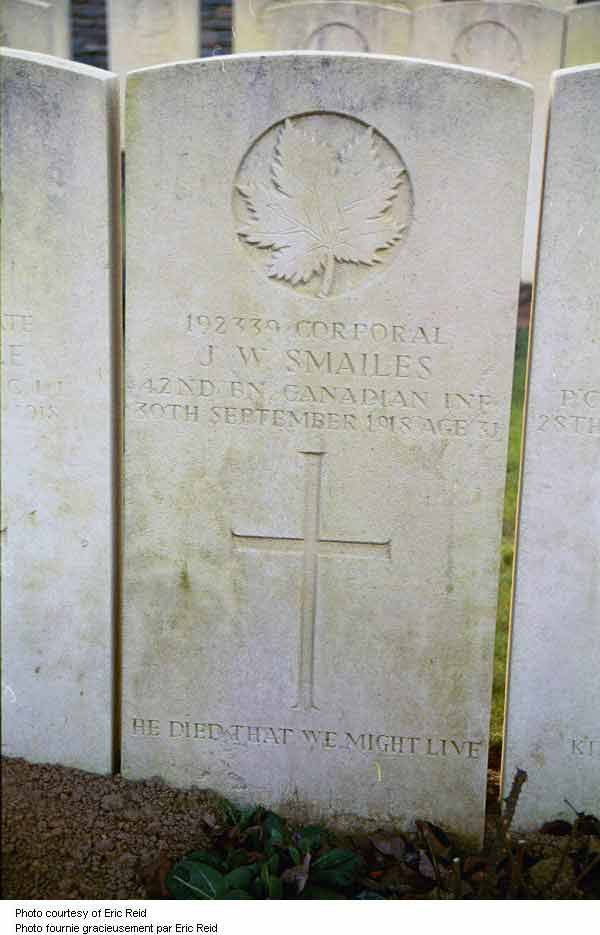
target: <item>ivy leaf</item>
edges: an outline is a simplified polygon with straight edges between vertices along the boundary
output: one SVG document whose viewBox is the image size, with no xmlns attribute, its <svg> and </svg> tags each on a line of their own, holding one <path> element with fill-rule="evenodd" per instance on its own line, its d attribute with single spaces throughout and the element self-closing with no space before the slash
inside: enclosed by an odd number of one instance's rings
<svg viewBox="0 0 600 935">
<path fill-rule="evenodd" d="M 284 895 L 283 885 L 281 879 L 275 876 L 271 876 L 268 881 L 267 888 L 267 898 L 272 899 L 283 899 Z"/>
<path fill-rule="evenodd" d="M 334 848 L 313 862 L 309 879 L 317 884 L 321 884 L 345 888 L 351 886 L 364 869 L 364 861 L 362 857 L 350 850 L 339 848 Z"/>
<path fill-rule="evenodd" d="M 264 837 L 265 847 L 270 853 L 273 847 L 283 843 L 283 831 L 284 827 L 282 819 L 273 812 L 267 812 L 264 818 L 262 825 Z"/>
<path fill-rule="evenodd" d="M 176 865 L 167 877 L 166 884 L 174 899 L 222 899 L 227 891 L 227 885 L 221 873 L 209 865 L 183 860 Z"/>
<path fill-rule="evenodd" d="M 212 852 L 202 850 L 198 851 L 193 851 L 186 855 L 185 860 L 187 862 L 201 863 L 212 867 L 221 872 L 224 868 L 224 862 L 222 859 Z"/>
<path fill-rule="evenodd" d="M 336 262 L 372 265 L 382 260 L 379 253 L 399 239 L 404 229 L 389 211 L 404 173 L 380 163 L 372 128 L 368 128 L 356 139 L 338 153 L 328 144 L 315 139 L 296 127 L 291 120 L 286 120 L 277 140 L 271 171 L 271 186 L 245 181 L 237 186 L 247 205 L 250 217 L 238 232 L 247 242 L 261 248 L 272 248 L 272 253 L 267 275 L 296 284 L 307 282 L 317 273 L 323 273 L 320 295 L 325 296 L 331 292 Z"/>
<path fill-rule="evenodd" d="M 323 829 L 318 826 L 305 826 L 297 836 L 297 844 L 303 854 L 309 853 L 313 853 L 320 848 L 326 835 Z"/>
<path fill-rule="evenodd" d="M 255 864 L 245 866 L 236 868 L 228 873 L 224 879 L 228 888 L 232 890 L 243 890 L 247 891 L 257 874 L 259 867 Z"/>
</svg>

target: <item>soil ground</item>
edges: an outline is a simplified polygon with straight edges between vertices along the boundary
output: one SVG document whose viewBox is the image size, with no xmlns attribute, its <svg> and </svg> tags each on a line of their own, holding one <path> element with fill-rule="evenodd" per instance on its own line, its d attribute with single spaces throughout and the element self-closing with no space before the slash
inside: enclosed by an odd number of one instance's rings
<svg viewBox="0 0 600 935">
<path fill-rule="evenodd" d="M 170 861 L 209 843 L 208 832 L 213 821 L 215 797 L 206 792 L 175 790 L 158 781 L 130 782 L 119 776 L 99 776 L 58 766 L 30 764 L 21 759 L 2 758 L 2 896 L 9 899 L 143 899 L 148 897 L 148 872 L 160 855 Z"/>
<path fill-rule="evenodd" d="M 2 758 L 2 897 L 6 899 L 151 899 L 169 896 L 164 884 L 166 874 L 175 861 L 192 851 L 212 849 L 227 823 L 222 801 L 211 791 L 173 789 L 157 779 L 137 783 L 117 776 L 99 776 L 55 765 L 33 765 L 21 759 Z M 571 833 L 568 822 L 556 822 L 518 843 L 526 873 L 515 889 L 501 885 L 482 897 L 478 880 L 483 859 L 464 854 L 461 860 L 463 886 L 461 898 L 599 899 L 600 895 L 600 824 L 593 816 L 585 816 L 586 829 Z M 498 751 L 492 748 L 488 773 L 487 854 L 496 838 L 499 794 Z M 457 898 L 446 891 L 432 897 L 429 891 L 435 884 L 423 879 L 420 862 L 419 873 L 408 871 L 413 882 L 400 888 L 404 895 L 383 898 Z"/>
<path fill-rule="evenodd" d="M 210 846 L 211 829 L 220 822 L 217 800 L 213 793 L 198 790 L 186 791 L 170 788 L 157 779 L 143 782 L 128 781 L 120 776 L 99 776 L 54 765 L 33 765 L 21 759 L 2 758 L 2 897 L 8 899 L 151 899 L 155 890 L 154 880 L 158 867 L 168 865 L 189 851 Z M 498 771 L 490 769 L 488 789 L 488 815 L 493 821 L 498 795 Z"/>
</svg>

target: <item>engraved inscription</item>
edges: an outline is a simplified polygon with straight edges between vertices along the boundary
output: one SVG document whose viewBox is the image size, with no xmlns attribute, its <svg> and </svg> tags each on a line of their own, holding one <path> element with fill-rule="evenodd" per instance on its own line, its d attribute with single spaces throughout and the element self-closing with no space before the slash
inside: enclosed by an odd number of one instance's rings
<svg viewBox="0 0 600 935">
<path fill-rule="evenodd" d="M 28 314 L 4 313 L 0 321 L 2 336 L 0 347 L 1 399 L 3 409 L 24 422 L 52 422 L 61 417 L 62 404 L 65 398 L 66 382 L 63 378 L 50 376 L 40 378 L 31 372 L 35 366 L 32 360 L 32 352 L 34 329 L 33 315 Z"/>
<path fill-rule="evenodd" d="M 600 737 L 596 738 L 585 737 L 581 738 L 572 738 L 570 741 L 569 751 L 573 756 L 580 757 L 589 757 L 600 758 Z"/>
<path fill-rule="evenodd" d="M 324 50 L 367 53 L 370 51 L 367 38 L 356 28 L 346 23 L 340 22 L 333 22 L 322 25 L 311 33 L 305 43 L 305 49 L 320 51 Z"/>
<path fill-rule="evenodd" d="M 380 542 L 349 541 L 319 538 L 322 458 L 325 452 L 301 452 L 305 459 L 304 521 L 302 538 L 295 538 L 238 534 L 232 531 L 234 548 L 239 551 L 294 552 L 303 554 L 303 571 L 301 589 L 301 609 L 298 670 L 298 699 L 293 708 L 309 711 L 318 707 L 314 701 L 315 626 L 317 614 L 317 602 L 319 558 L 324 556 L 373 558 L 387 560 L 391 559 L 391 540 Z"/>
<path fill-rule="evenodd" d="M 407 734 L 357 730 L 338 730 L 309 727 L 294 728 L 279 726 L 232 724 L 171 719 L 162 723 L 156 719 L 136 717 L 130 721 L 130 731 L 133 736 L 148 738 L 164 736 L 177 741 L 191 740 L 221 743 L 233 746 L 267 745 L 273 747 L 282 747 L 298 744 L 304 747 L 326 751 L 336 750 L 362 754 L 375 754 L 382 757 L 417 756 L 432 758 L 462 758 L 468 760 L 480 760 L 484 755 L 484 741 L 447 736 L 443 737 L 419 736 Z"/>
<path fill-rule="evenodd" d="M 577 436 L 591 440 L 600 440 L 600 389 L 596 387 L 562 388 L 559 395 L 556 399 L 556 410 L 536 414 L 535 419 L 536 431 L 547 434 L 561 434 L 567 436 Z"/>
<path fill-rule="evenodd" d="M 216 430 L 235 425 L 246 431 L 272 428 L 289 432 L 315 429 L 327 432 L 365 433 L 382 438 L 391 433 L 410 442 L 416 439 L 476 439 L 489 444 L 501 443 L 507 427 L 498 421 L 498 400 L 480 388 L 442 384 L 438 370 L 444 369 L 455 342 L 450 327 L 429 323 L 277 318 L 264 314 L 236 316 L 189 312 L 182 317 L 182 331 L 193 344 L 188 371 L 150 373 L 128 383 L 128 406 L 136 420 L 190 425 L 202 423 Z"/>
<path fill-rule="evenodd" d="M 523 53 L 517 36 L 505 24 L 492 20 L 483 20 L 469 26 L 460 33 L 453 47 L 453 59 L 460 64 L 499 72 L 510 76 L 516 73 L 524 61 Z"/>
<path fill-rule="evenodd" d="M 252 259 L 263 267 L 268 277 L 319 298 L 338 295 L 357 285 L 366 272 L 389 258 L 407 230 L 412 210 L 412 196 L 406 168 L 395 150 L 372 128 L 350 118 L 334 114 L 316 114 L 291 118 L 271 129 L 253 145 L 243 161 L 235 182 L 234 204 L 239 239 L 248 246 Z"/>
</svg>

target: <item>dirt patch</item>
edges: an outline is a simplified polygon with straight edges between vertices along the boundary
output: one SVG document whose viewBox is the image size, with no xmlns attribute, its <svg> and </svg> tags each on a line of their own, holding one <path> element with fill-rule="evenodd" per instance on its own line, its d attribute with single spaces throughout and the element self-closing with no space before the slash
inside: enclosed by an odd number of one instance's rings
<svg viewBox="0 0 600 935">
<path fill-rule="evenodd" d="M 164 886 L 165 875 L 174 862 L 190 852 L 212 848 L 227 824 L 224 807 L 212 792 L 171 789 L 158 779 L 137 783 L 118 776 L 103 777 L 54 765 L 32 765 L 21 759 L 2 758 L 2 896 L 8 899 L 142 899 L 170 897 Z M 573 835 L 569 822 L 554 822 L 553 830 L 527 836 L 510 859 L 504 855 L 496 866 L 494 889 L 487 898 L 518 898 L 533 893 L 536 898 L 598 898 L 600 894 L 600 833 L 598 820 L 589 815 L 582 821 L 590 826 Z M 483 869 L 495 844 L 499 789 L 498 763 L 491 761 L 488 776 L 488 857 L 462 855 L 462 898 L 477 898 L 486 878 Z M 399 891 L 382 898 L 430 898 L 434 879 L 421 879 L 422 873 L 400 862 L 390 870 L 410 876 L 409 884 L 402 878 Z M 377 866 L 367 881 L 374 888 L 383 871 Z M 449 898 L 445 893 L 434 898 Z"/>
<path fill-rule="evenodd" d="M 194 848 L 208 845 L 210 828 L 216 821 L 215 796 L 198 790 L 184 791 L 169 788 L 159 780 L 132 782 L 117 776 L 105 777 L 56 766 L 30 764 L 21 759 L 2 758 L 2 896 L 8 899 L 144 899 L 148 896 L 145 880 L 148 868 L 155 864 L 159 854 L 170 862 Z"/>
</svg>

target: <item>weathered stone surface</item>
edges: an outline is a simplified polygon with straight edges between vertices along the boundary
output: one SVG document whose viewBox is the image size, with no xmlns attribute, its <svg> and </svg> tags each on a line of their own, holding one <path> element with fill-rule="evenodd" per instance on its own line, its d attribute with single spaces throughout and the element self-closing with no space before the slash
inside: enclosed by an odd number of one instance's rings
<svg viewBox="0 0 600 935">
<path fill-rule="evenodd" d="M 50 0 L 54 13 L 55 32 L 54 33 L 54 54 L 60 57 L 68 59 L 71 55 L 71 43 L 70 0 Z"/>
<path fill-rule="evenodd" d="M 272 0 L 233 0 L 233 16 L 232 43 L 234 52 L 244 52 L 265 50 L 267 41 L 262 26 L 262 13 L 270 4 Z"/>
<path fill-rule="evenodd" d="M 559 12 L 564 13 L 571 4 L 571 0 L 528 0 L 528 4 L 536 5 Z"/>
<path fill-rule="evenodd" d="M 411 55 L 494 71 L 530 82 L 535 90 L 535 107 L 522 274 L 524 280 L 530 282 L 533 278 L 543 163 L 550 74 L 562 64 L 563 38 L 566 20 L 562 14 L 538 5 L 501 2 L 493 3 L 463 1 L 435 5 L 414 12 Z"/>
<path fill-rule="evenodd" d="M 119 175 L 117 129 L 118 99 L 116 77 L 109 73 L 30 53 L 4 52 L 0 60 L 1 75 L 2 203 L 1 247 L 2 369 L 2 752 L 40 762 L 55 762 L 103 773 L 111 769 L 114 548 L 113 453 L 116 408 L 113 397 L 113 356 L 119 352 L 119 252 L 114 238 L 118 216 Z"/>
<path fill-rule="evenodd" d="M 200 13 L 198 0 L 108 0 L 109 67 L 121 76 L 121 98 L 123 104 L 125 92 L 125 76 L 128 71 L 144 67 L 197 58 L 200 53 Z"/>
<path fill-rule="evenodd" d="M 533 337 L 512 630 L 504 773 L 506 792 L 516 768 L 526 769 L 529 777 L 520 800 L 513 827 L 528 830 L 549 819 L 575 817 L 563 800 L 568 799 L 579 811 L 600 814 L 600 678 L 600 641 L 598 637 L 600 610 L 600 66 L 561 71 L 555 78 L 550 127 L 536 287 Z"/>
<path fill-rule="evenodd" d="M 237 801 L 262 801 L 295 814 L 409 824 L 419 814 L 476 839 L 482 830 L 499 547 L 532 92 L 520 82 L 404 59 L 298 53 L 211 60 L 137 73 L 129 78 L 127 174 L 128 271 L 124 643 L 124 770 L 129 777 L 161 774 L 168 782 L 214 787 Z"/>
<path fill-rule="evenodd" d="M 361 2 L 346 2 L 342 0 L 315 0 L 315 2 L 281 3 L 268 5 L 261 17 L 261 26 L 266 40 L 265 48 L 274 50 L 305 49 L 309 50 L 382 53 L 403 55 L 408 52 L 412 19 L 411 12 L 396 6 Z"/>
<path fill-rule="evenodd" d="M 50 54 L 55 54 L 55 12 L 51 4 L 37 0 L 3 0 L 0 9 L 0 44 L 9 47 Z"/>
<path fill-rule="evenodd" d="M 590 64 L 600 62 L 600 2 L 594 2 L 570 7 L 567 11 L 567 32 L 564 62 L 566 66 L 574 66 Z"/>
<path fill-rule="evenodd" d="M 370 51 L 389 52 L 393 54 L 405 54 L 407 47 L 407 32 L 410 27 L 410 17 L 402 16 L 423 3 L 419 0 L 376 2 L 365 0 L 350 3 L 345 0 L 315 0 L 307 2 L 300 0 L 234 0 L 233 47 L 238 52 L 289 49 L 292 40 L 297 48 L 323 50 L 326 42 L 328 50 L 349 51 Z"/>
</svg>

